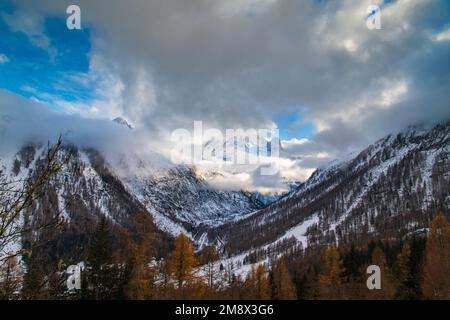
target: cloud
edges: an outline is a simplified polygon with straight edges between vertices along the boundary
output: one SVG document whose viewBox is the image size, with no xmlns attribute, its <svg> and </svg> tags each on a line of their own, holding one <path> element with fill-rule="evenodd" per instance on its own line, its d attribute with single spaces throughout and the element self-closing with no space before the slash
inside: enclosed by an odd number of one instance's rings
<svg viewBox="0 0 450 320">
<path fill-rule="evenodd" d="M 434 40 L 437 41 L 450 41 L 450 28 L 447 28 L 445 29 L 434 36 Z"/>
<path fill-rule="evenodd" d="M 72 112 L 78 111 L 86 117 L 108 117 L 123 116 L 163 145 L 167 142 L 171 132 L 177 128 L 191 128 L 194 120 L 201 120 L 210 128 L 264 128 L 272 126 L 274 116 L 280 112 L 301 112 L 304 121 L 313 123 L 316 131 L 307 141 L 287 141 L 282 161 L 285 175 L 304 178 L 310 171 L 331 159 L 358 150 L 386 134 L 413 123 L 439 121 L 449 117 L 450 70 L 448 32 L 450 13 L 448 1 L 426 0 L 420 2 L 401 0 L 387 2 L 342 0 L 329 2 L 284 0 L 158 1 L 137 0 L 130 4 L 123 1 L 80 1 L 83 27 L 92 28 L 92 48 L 89 73 L 79 78 L 92 86 L 96 97 L 89 103 L 55 101 Z M 18 12 L 30 12 L 44 16 L 65 16 L 65 9 L 71 2 L 44 0 L 37 3 L 17 0 Z M 366 9 L 371 4 L 381 4 L 382 30 L 368 30 L 365 23 Z M 41 26 L 34 29 L 41 46 L 50 46 Z M 20 26 L 14 27 L 26 33 L 31 31 Z"/>
<path fill-rule="evenodd" d="M 162 156 L 156 156 L 153 151 L 160 148 L 157 141 L 148 139 L 147 132 L 140 130 L 132 130 L 108 119 L 95 119 L 83 117 L 79 115 L 53 111 L 48 105 L 28 99 L 4 90 L 0 88 L 0 157 L 13 155 L 26 143 L 38 143 L 55 142 L 60 135 L 65 142 L 73 143 L 82 148 L 87 147 L 95 148 L 105 155 L 108 160 L 114 164 L 118 163 L 123 154 L 135 155 L 137 159 L 148 160 L 162 159 Z M 158 164 L 162 161 L 158 160 Z"/>
<path fill-rule="evenodd" d="M 7 63 L 9 61 L 8 57 L 4 54 L 0 54 L 0 64 Z"/>
<path fill-rule="evenodd" d="M 50 38 L 46 35 L 45 31 L 45 27 L 44 20 L 45 17 L 31 10 L 17 10 L 11 14 L 3 13 L 1 16 L 6 23 L 13 32 L 22 32 L 27 36 L 31 43 L 47 52 L 52 60 L 56 57 L 57 51 L 51 44 Z"/>
</svg>

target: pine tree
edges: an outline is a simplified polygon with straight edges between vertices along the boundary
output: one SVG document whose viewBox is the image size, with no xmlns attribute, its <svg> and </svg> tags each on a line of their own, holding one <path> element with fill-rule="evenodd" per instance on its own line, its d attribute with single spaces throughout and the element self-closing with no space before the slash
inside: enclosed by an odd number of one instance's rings
<svg viewBox="0 0 450 320">
<path fill-rule="evenodd" d="M 287 268 L 285 262 L 283 258 L 279 259 L 272 272 L 272 284 L 273 298 L 279 300 L 292 300 L 296 299 L 296 290 L 291 277 Z"/>
<path fill-rule="evenodd" d="M 343 272 L 343 266 L 338 249 L 335 244 L 328 247 L 324 255 L 323 262 L 322 271 L 319 277 L 319 292 L 320 298 L 331 299 L 343 299 L 343 290 L 342 286 L 341 275 Z"/>
<path fill-rule="evenodd" d="M 88 288 L 88 297 L 95 299 L 112 299 L 117 297 L 117 283 L 118 267 L 113 264 L 112 243 L 112 239 L 108 222 L 106 218 L 102 217 L 98 224 L 91 241 L 87 262 L 88 267 L 86 272 L 87 274 Z"/>
<path fill-rule="evenodd" d="M 411 251 L 410 260 L 409 258 L 411 273 L 411 294 L 410 299 L 418 299 L 422 298 L 422 291 L 421 287 L 422 277 L 422 271 L 424 263 L 425 255 L 426 242 L 426 238 L 422 237 L 414 237 L 410 243 Z"/>
<path fill-rule="evenodd" d="M 426 260 L 424 268 L 422 287 L 424 296 L 431 299 L 450 299 L 450 225 L 444 215 L 438 215 L 432 222 L 431 224 L 426 247 Z"/>
<path fill-rule="evenodd" d="M 402 251 L 398 254 L 397 259 L 399 270 L 399 284 L 398 297 L 401 298 L 407 299 L 411 298 L 413 294 L 412 291 L 412 283 L 413 279 L 411 271 L 411 248 L 409 243 L 405 243 L 402 247 Z"/>
<path fill-rule="evenodd" d="M 194 253 L 194 249 L 192 243 L 188 237 L 183 234 L 181 234 L 176 237 L 175 242 L 175 250 L 171 253 L 169 261 L 169 269 L 175 278 L 178 288 L 182 288 L 187 282 L 192 282 L 194 277 L 193 270 L 196 264 Z"/>
</svg>

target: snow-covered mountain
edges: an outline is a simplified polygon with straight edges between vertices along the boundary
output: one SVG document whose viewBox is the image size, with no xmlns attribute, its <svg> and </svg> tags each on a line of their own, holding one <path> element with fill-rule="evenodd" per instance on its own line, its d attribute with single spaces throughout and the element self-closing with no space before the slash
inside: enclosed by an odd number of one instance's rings
<svg viewBox="0 0 450 320">
<path fill-rule="evenodd" d="M 121 155 L 120 160 L 108 162 L 97 150 L 90 148 L 79 148 L 72 144 L 65 144 L 58 153 L 58 160 L 63 163 L 61 171 L 49 182 L 44 197 L 37 200 L 21 220 L 32 227 L 41 221 L 59 214 L 62 221 L 77 229 L 70 231 L 82 238 L 82 233 L 91 230 L 100 216 L 107 216 L 118 226 L 126 228 L 132 227 L 133 216 L 142 212 L 152 216 L 157 228 L 173 237 L 182 232 L 188 235 L 200 246 L 207 244 L 205 231 L 212 226 L 216 226 L 252 212 L 262 207 L 261 203 L 245 192 L 235 191 L 224 191 L 213 188 L 191 168 L 186 166 L 161 165 L 162 160 L 155 154 L 154 161 L 138 159 L 136 155 Z M 22 188 L 25 181 L 41 170 L 47 155 L 47 145 L 28 144 L 14 155 L 0 159 L 0 169 L 3 177 L 9 181 L 15 181 L 17 191 Z M 18 242 L 13 248 L 21 247 Z"/>
<path fill-rule="evenodd" d="M 396 134 L 392 134 L 378 141 L 350 159 L 343 161 L 336 161 L 324 168 L 319 169 L 293 192 L 274 203 L 245 218 L 225 224 L 209 232 L 210 239 L 220 239 L 230 254 L 236 254 L 242 257 L 259 251 L 258 256 L 262 259 L 267 258 L 264 253 L 274 252 L 278 246 L 283 250 L 301 243 L 303 247 L 326 245 L 333 241 L 344 243 L 376 237 L 391 238 L 399 238 L 419 232 L 423 232 L 437 212 L 450 209 L 450 122 L 426 129 L 411 127 Z"/>
<path fill-rule="evenodd" d="M 178 166 L 170 168 L 160 169 L 156 172 L 144 175 L 140 174 L 122 177 L 121 179 L 131 194 L 135 195 L 139 200 L 152 214 L 158 226 L 173 235 L 183 231 L 191 235 L 203 244 L 206 234 L 202 237 L 203 233 L 208 229 L 222 224 L 238 217 L 244 216 L 262 207 L 262 203 L 254 199 L 246 193 L 241 191 L 224 191 L 213 188 L 201 176 L 197 174 L 194 168 L 185 166 Z"/>
<path fill-rule="evenodd" d="M 99 216 L 106 215 L 120 228 L 133 229 L 133 215 L 144 213 L 152 216 L 156 227 L 168 234 L 173 235 L 183 232 L 189 235 L 199 247 L 213 243 L 226 250 L 228 254 L 240 256 L 242 261 L 257 257 L 264 260 L 265 252 L 279 252 L 300 244 L 304 247 L 325 245 L 332 241 L 347 242 L 373 237 L 400 237 L 424 230 L 437 211 L 450 209 L 450 122 L 428 129 L 409 128 L 397 134 L 392 134 L 378 141 L 355 156 L 342 161 L 336 161 L 324 168 L 319 169 L 306 181 L 287 194 L 265 198 L 260 195 L 244 192 L 219 190 L 212 187 L 193 167 L 168 165 L 162 167 L 158 158 L 144 160 L 133 154 L 124 154 L 117 160 L 107 159 L 98 151 L 91 148 L 82 148 L 69 144 L 64 145 L 58 156 L 64 163 L 61 171 L 51 181 L 44 197 L 36 201 L 20 222 L 31 226 L 60 212 L 61 218 L 67 225 L 66 231 L 58 236 L 58 250 L 77 247 L 66 254 L 72 258 L 82 257 L 86 242 L 86 233 L 92 231 Z M 13 156 L 0 159 L 0 168 L 3 176 L 19 184 L 40 170 L 46 155 L 47 145 L 28 144 Z"/>
<path fill-rule="evenodd" d="M 127 121 L 121 117 L 117 117 L 112 120 L 112 121 L 116 122 L 116 123 L 124 126 L 130 129 L 133 129 L 133 126 Z"/>
</svg>

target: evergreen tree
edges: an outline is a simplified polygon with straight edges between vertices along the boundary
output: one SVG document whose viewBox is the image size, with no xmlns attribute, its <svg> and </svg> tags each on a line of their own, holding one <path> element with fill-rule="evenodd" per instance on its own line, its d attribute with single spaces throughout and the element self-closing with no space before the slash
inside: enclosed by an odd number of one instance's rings
<svg viewBox="0 0 450 320">
<path fill-rule="evenodd" d="M 113 263 L 112 244 L 112 239 L 108 222 L 106 218 L 102 217 L 98 224 L 93 236 L 88 254 L 86 275 L 88 283 L 87 286 L 88 298 L 105 300 L 117 298 L 117 277 L 119 273 L 118 267 Z"/>
<path fill-rule="evenodd" d="M 413 278 L 411 270 L 411 247 L 409 243 L 405 243 L 402 247 L 401 251 L 398 255 L 397 259 L 399 270 L 399 284 L 398 297 L 401 298 L 407 299 L 411 298 L 413 294 L 412 289 L 412 284 Z"/>
<path fill-rule="evenodd" d="M 413 237 L 410 244 L 411 250 L 411 255 L 409 260 L 410 264 L 411 274 L 411 294 L 410 299 L 418 299 L 422 298 L 421 281 L 422 283 L 422 273 L 424 262 L 425 257 L 426 237 Z"/>
<path fill-rule="evenodd" d="M 424 268 L 424 272 L 422 286 L 424 296 L 431 299 L 450 299 L 450 225 L 444 215 L 438 215 L 432 222 L 431 224 L 426 247 L 426 260 Z"/>
</svg>

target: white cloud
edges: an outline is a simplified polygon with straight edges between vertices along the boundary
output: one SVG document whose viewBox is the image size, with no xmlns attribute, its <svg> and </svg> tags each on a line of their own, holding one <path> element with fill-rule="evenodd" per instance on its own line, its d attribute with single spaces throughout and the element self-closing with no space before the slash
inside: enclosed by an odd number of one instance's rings
<svg viewBox="0 0 450 320">
<path fill-rule="evenodd" d="M 382 91 L 381 98 L 381 104 L 382 106 L 387 108 L 399 102 L 408 92 L 408 86 L 406 82 L 407 81 L 400 81 L 398 82 L 388 86 L 388 87 Z"/>
<path fill-rule="evenodd" d="M 434 36 L 434 40 L 439 42 L 442 41 L 450 41 L 450 28 L 446 28 L 446 29 L 440 32 Z"/>
<path fill-rule="evenodd" d="M 8 62 L 9 61 L 8 57 L 4 54 L 0 54 L 0 64 L 3 64 Z"/>
<path fill-rule="evenodd" d="M 17 32 L 22 32 L 27 36 L 31 43 L 47 52 L 52 60 L 56 57 L 57 53 L 56 49 L 51 45 L 50 38 L 46 35 L 45 30 L 45 17 L 36 11 L 32 10 L 17 10 L 11 14 L 3 13 L 1 16 L 6 23 L 12 31 Z"/>
</svg>

